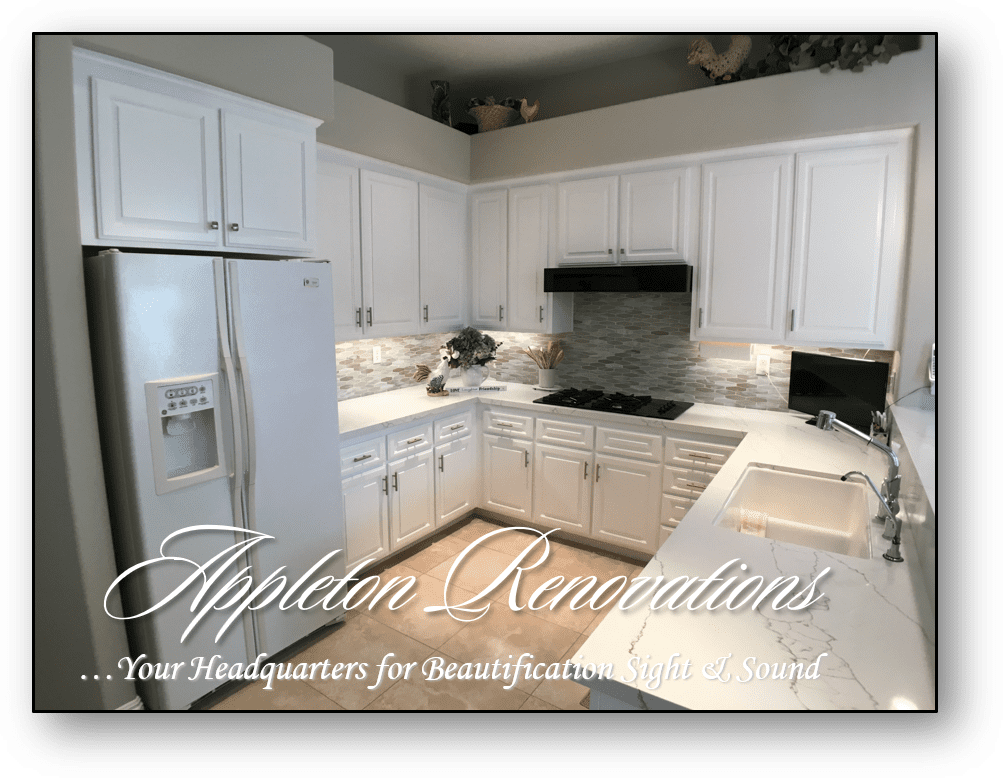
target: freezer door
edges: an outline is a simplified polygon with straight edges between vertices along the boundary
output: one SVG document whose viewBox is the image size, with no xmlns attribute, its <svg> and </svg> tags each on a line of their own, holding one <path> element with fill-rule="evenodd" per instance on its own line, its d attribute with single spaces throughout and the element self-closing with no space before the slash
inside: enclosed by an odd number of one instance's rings
<svg viewBox="0 0 1003 778">
<path fill-rule="evenodd" d="M 245 418 L 247 526 L 275 538 L 257 545 L 252 553 L 256 582 L 280 570 L 289 588 L 331 551 L 343 550 L 311 574 L 302 589 L 325 576 L 344 577 L 344 523 L 340 487 L 335 340 L 330 266 L 326 263 L 250 260 L 227 260 L 227 270 L 234 346 Z M 259 650 L 273 654 L 344 614 L 340 606 L 327 609 L 320 604 L 306 611 L 298 607 L 280 608 L 278 600 L 255 611 L 255 630 Z M 318 603 L 326 593 L 320 590 L 306 604 Z"/>
<path fill-rule="evenodd" d="M 120 587 L 126 616 L 141 613 L 168 597 L 197 567 L 238 541 L 231 498 L 232 426 L 226 370 L 221 364 L 213 258 L 105 252 L 85 261 L 91 336 L 103 456 L 119 573 L 145 561 L 167 556 L 177 558 L 150 566 L 124 579 Z M 133 660 L 142 653 L 150 663 L 184 663 L 175 680 L 149 680 L 138 683 L 146 706 L 156 709 L 181 709 L 226 681 L 201 677 L 190 681 L 192 658 L 219 655 L 227 663 L 246 661 L 249 653 L 243 624 L 239 619 L 217 642 L 216 634 L 229 613 L 215 611 L 182 642 L 181 638 L 194 616 L 190 608 L 200 588 L 197 580 L 166 606 L 126 622 Z M 184 532 L 162 546 L 171 534 L 198 525 L 214 525 L 220 529 Z M 169 405 L 191 400 L 196 411 L 178 414 Z M 169 489 L 158 489 L 157 468 L 165 469 Z M 231 565 L 219 580 L 221 584 L 236 575 L 239 568 Z M 212 394 L 198 406 L 202 386 Z"/>
</svg>

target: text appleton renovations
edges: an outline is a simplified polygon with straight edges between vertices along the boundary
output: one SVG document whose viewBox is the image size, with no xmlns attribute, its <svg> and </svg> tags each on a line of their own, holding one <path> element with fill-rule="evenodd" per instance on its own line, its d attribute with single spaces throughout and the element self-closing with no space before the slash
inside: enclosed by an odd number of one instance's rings
<svg viewBox="0 0 1003 778">
<path fill-rule="evenodd" d="M 325 555 L 290 586 L 281 566 L 255 585 L 245 556 L 254 545 L 275 538 L 252 530 L 216 525 L 195 525 L 169 534 L 160 546 L 161 555 L 130 567 L 114 580 L 105 594 L 104 609 L 111 618 L 126 620 L 150 615 L 190 590 L 195 593 L 190 609 L 194 616 L 180 637 L 181 643 L 206 616 L 214 612 L 232 611 L 217 633 L 217 642 L 245 611 L 276 605 L 282 610 L 320 608 L 353 610 L 366 603 L 370 609 L 385 599 L 391 611 L 402 608 L 415 597 L 416 578 L 395 576 L 383 584 L 377 575 L 359 578 L 359 573 L 374 560 L 365 560 L 340 579 L 327 574 L 315 578 L 323 567 L 343 551 L 339 548 Z M 768 606 L 774 610 L 804 610 L 824 597 L 815 587 L 831 568 L 825 568 L 801 588 L 799 576 L 781 576 L 768 583 L 761 575 L 722 577 L 735 568 L 744 574 L 748 567 L 737 558 L 729 560 L 708 576 L 678 576 L 667 581 L 663 576 L 639 576 L 630 581 L 622 574 L 600 584 L 596 576 L 577 576 L 567 581 L 561 576 L 551 577 L 537 588 L 522 602 L 517 591 L 523 574 L 545 562 L 550 552 L 549 536 L 558 530 L 543 532 L 523 527 L 504 527 L 481 536 L 457 556 L 445 581 L 442 604 L 424 607 L 426 613 L 445 611 L 457 621 L 472 622 L 489 612 L 488 596 L 505 585 L 510 586 L 508 606 L 512 611 L 554 609 L 564 603 L 574 611 L 585 607 L 598 611 L 619 597 L 618 607 L 625 611 L 646 601 L 651 609 L 730 610 Z M 466 558 L 483 541 L 506 532 L 529 532 L 530 542 L 481 592 L 461 603 L 450 603 L 451 579 Z M 189 564 L 194 570 L 174 590 L 143 612 L 118 616 L 108 610 L 109 598 L 125 579 L 162 564 Z M 193 532 L 234 532 L 246 536 L 203 563 L 165 553 L 172 540 Z M 226 580 L 227 569 L 237 571 Z"/>
</svg>

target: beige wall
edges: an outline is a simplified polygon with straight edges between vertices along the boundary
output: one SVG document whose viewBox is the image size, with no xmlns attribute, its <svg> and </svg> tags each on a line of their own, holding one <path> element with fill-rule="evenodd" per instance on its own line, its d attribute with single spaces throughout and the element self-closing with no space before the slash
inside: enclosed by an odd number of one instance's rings
<svg viewBox="0 0 1003 778">
<path fill-rule="evenodd" d="M 337 110 L 317 131 L 317 141 L 328 145 L 464 183 L 469 181 L 471 161 L 470 136 L 438 122 L 339 82 L 333 82 Z"/>
<path fill-rule="evenodd" d="M 923 36 L 920 50 L 904 53 L 886 64 L 870 66 L 864 73 L 807 71 L 694 90 L 476 135 L 471 138 L 471 183 L 475 183 L 770 142 L 911 125 L 916 128 L 913 198 L 900 346 L 901 366 L 897 397 L 925 385 L 926 362 L 935 334 L 935 243 L 936 119 L 935 108 L 936 56 L 934 36 Z"/>
<path fill-rule="evenodd" d="M 115 664 L 128 653 L 124 627 L 104 615 L 102 599 L 115 571 L 99 447 L 87 327 L 75 172 L 71 50 L 75 44 L 165 70 L 323 119 L 333 111 L 330 50 L 300 36 L 232 36 L 42 35 L 35 37 L 35 310 L 35 425 L 34 703 L 38 709 L 113 709 L 131 701 L 136 695 L 131 683 L 123 681 Z M 96 674 L 104 680 L 83 682 L 79 676 Z"/>
</svg>

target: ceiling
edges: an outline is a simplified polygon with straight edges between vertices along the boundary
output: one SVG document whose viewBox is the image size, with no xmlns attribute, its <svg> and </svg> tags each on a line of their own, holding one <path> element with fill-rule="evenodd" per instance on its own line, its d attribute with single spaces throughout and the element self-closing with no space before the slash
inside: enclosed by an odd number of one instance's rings
<svg viewBox="0 0 1003 778">
<path fill-rule="evenodd" d="M 391 59 L 395 67 L 406 76 L 415 76 L 432 70 L 442 73 L 443 78 L 454 81 L 522 76 L 530 76 L 536 79 L 545 78 L 654 53 L 689 44 L 694 35 L 441 35 L 401 34 L 397 35 L 359 35 L 372 47 Z"/>
</svg>

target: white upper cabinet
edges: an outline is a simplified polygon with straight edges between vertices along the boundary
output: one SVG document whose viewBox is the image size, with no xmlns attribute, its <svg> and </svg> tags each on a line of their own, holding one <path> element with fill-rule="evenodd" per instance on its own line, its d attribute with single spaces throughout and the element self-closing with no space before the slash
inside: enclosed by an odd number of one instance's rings
<svg viewBox="0 0 1003 778">
<path fill-rule="evenodd" d="M 168 242 L 195 248 L 212 248 L 219 245 L 221 232 L 219 110 L 111 81 L 95 78 L 91 82 L 93 129 L 93 189 L 87 190 L 95 210 L 89 212 L 96 231 L 94 238 L 120 241 L 134 239 L 155 242 Z"/>
<path fill-rule="evenodd" d="M 421 183 L 419 187 L 420 203 L 420 261 L 421 333 L 443 333 L 462 328 L 465 316 L 467 235 L 467 198 L 465 193 L 447 190 Z"/>
<path fill-rule="evenodd" d="M 509 313 L 508 326 L 511 330 L 536 332 L 549 331 L 547 319 L 551 312 L 547 295 L 543 291 L 543 273 L 550 261 L 552 233 L 553 187 L 545 184 L 510 189 L 508 193 L 508 295 Z"/>
<path fill-rule="evenodd" d="M 363 314 L 367 337 L 379 337 L 414 334 L 419 331 L 419 205 L 417 182 L 385 174 L 362 170 L 360 176 L 361 202 L 361 236 L 363 284 L 365 303 Z"/>
<path fill-rule="evenodd" d="M 319 152 L 317 168 L 318 257 L 331 263 L 333 277 L 336 338 L 339 342 L 363 337 L 362 267 L 361 262 L 359 196 L 359 172 L 357 168 L 340 165 L 326 159 L 324 152 Z"/>
<path fill-rule="evenodd" d="M 703 165 L 700 251 L 695 292 L 695 335 L 700 340 L 735 340 L 745 342 L 777 343 L 783 340 L 787 276 L 789 265 L 793 155 L 782 155 L 719 162 Z"/>
<path fill-rule="evenodd" d="M 566 265 L 692 262 L 695 231 L 697 174 L 693 167 L 678 167 L 598 178 L 563 182 L 558 185 L 558 231 L 557 264 Z"/>
<path fill-rule="evenodd" d="M 901 294 L 909 179 L 908 162 L 911 130 L 899 130 L 788 144 L 792 153 L 774 157 L 758 156 L 703 165 L 700 255 L 695 286 L 692 337 L 696 339 L 830 347 L 896 349 L 898 345 L 897 323 Z"/>
<path fill-rule="evenodd" d="M 472 290 L 471 299 L 471 322 L 474 327 L 504 329 L 506 323 L 507 279 L 508 198 L 506 189 L 475 193 L 470 197 Z"/>
<path fill-rule="evenodd" d="M 198 83 L 106 56 L 74 50 L 74 90 L 77 164 L 82 243 L 86 245 L 214 250 L 233 249 L 248 253 L 303 256 L 315 249 L 316 128 L 321 121 Z"/>
<path fill-rule="evenodd" d="M 797 155 L 797 175 L 789 305 L 791 312 L 790 342 L 824 345 L 841 344 L 883 348 L 895 348 L 898 292 L 901 281 L 905 200 L 906 145 L 884 144 L 867 147 L 803 153 Z"/>
<path fill-rule="evenodd" d="M 227 111 L 223 115 L 224 163 L 224 207 L 226 218 L 224 240 L 227 247 L 242 248 L 272 247 L 293 253 L 310 252 L 315 242 L 313 232 L 316 196 L 315 192 L 316 168 L 315 130 L 277 125 L 260 119 Z"/>
</svg>

